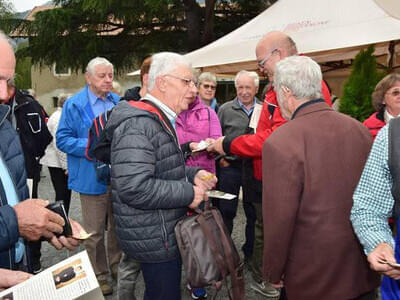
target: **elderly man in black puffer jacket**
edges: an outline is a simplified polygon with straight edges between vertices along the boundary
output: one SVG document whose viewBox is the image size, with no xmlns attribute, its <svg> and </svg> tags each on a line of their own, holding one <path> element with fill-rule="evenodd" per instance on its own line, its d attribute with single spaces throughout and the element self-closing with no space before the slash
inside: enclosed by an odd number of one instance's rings
<svg viewBox="0 0 400 300">
<path fill-rule="evenodd" d="M 149 93 L 140 101 L 121 102 L 114 109 L 106 126 L 105 133 L 111 141 L 111 184 L 116 230 L 121 248 L 127 256 L 140 262 L 146 287 L 144 299 L 180 300 L 181 262 L 174 231 L 175 224 L 185 216 L 188 208 L 196 208 L 206 197 L 206 191 L 215 185 L 217 179 L 203 180 L 210 177 L 210 173 L 200 169 L 186 167 L 183 155 L 176 137 L 174 125 L 177 114 L 186 109 L 192 98 L 196 96 L 197 90 L 193 80 L 194 75 L 191 67 L 181 55 L 164 52 L 153 56 L 149 74 Z"/>
</svg>

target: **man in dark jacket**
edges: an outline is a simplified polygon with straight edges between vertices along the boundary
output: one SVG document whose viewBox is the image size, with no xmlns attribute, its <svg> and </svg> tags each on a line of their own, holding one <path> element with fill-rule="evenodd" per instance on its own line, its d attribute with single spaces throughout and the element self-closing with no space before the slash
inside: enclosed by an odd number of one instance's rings
<svg viewBox="0 0 400 300">
<path fill-rule="evenodd" d="M 7 119 L 11 107 L 4 105 L 0 105 L 0 231 L 0 288 L 7 288 L 29 278 L 29 274 L 3 269 L 11 269 L 26 268 L 26 261 L 24 241 L 20 237 L 30 240 L 37 240 L 41 237 L 47 238 L 58 249 L 65 247 L 72 250 L 79 244 L 76 239 L 63 237 L 57 238 L 53 233 L 61 233 L 64 220 L 58 215 L 45 208 L 48 202 L 40 199 L 33 199 L 22 201 L 28 197 L 24 159 L 19 137 Z M 7 82 L 13 77 L 15 68 L 15 56 L 6 36 L 0 31 L 0 53 L 2 53 L 0 60 L 0 101 L 8 98 L 7 87 Z M 74 235 L 81 229 L 78 223 L 73 222 Z"/>
<path fill-rule="evenodd" d="M 47 145 L 52 141 L 52 137 L 47 127 L 46 123 L 48 115 L 38 101 L 33 98 L 30 94 L 19 89 L 15 85 L 14 80 L 8 81 L 8 98 L 0 101 L 1 102 L 11 107 L 10 112 L 7 117 L 13 127 L 17 132 L 20 139 L 25 161 L 25 166 L 27 173 L 27 177 L 32 183 L 30 193 L 30 198 L 38 198 L 38 186 L 40 179 L 41 166 L 38 160 L 44 155 Z M 37 241 L 28 243 L 33 270 L 36 275 L 42 270 L 40 261 L 41 253 L 41 242 Z"/>
<path fill-rule="evenodd" d="M 263 201 L 262 205 L 264 225 L 264 276 L 275 286 L 285 286 L 288 299 L 304 300 L 313 299 L 335 300 L 340 299 L 354 299 L 373 300 L 379 283 L 379 275 L 369 268 L 367 260 L 355 235 L 349 219 L 352 202 L 352 196 L 369 153 L 372 141 L 369 132 L 361 123 L 330 108 L 321 97 L 321 70 L 317 63 L 308 57 L 292 56 L 277 63 L 274 78 L 274 87 L 283 117 L 290 121 L 285 125 L 277 129 L 266 141 L 263 148 Z M 340 145 L 340 151 L 336 148 Z"/>
<path fill-rule="evenodd" d="M 256 214 L 253 202 L 261 202 L 261 198 L 254 192 L 255 186 L 258 182 L 252 180 L 252 161 L 249 159 L 242 159 L 233 155 L 222 157 L 218 162 L 219 166 L 218 171 L 218 190 L 233 194 L 238 196 L 240 187 L 242 187 L 243 193 L 243 207 L 246 217 L 246 229 L 245 231 L 246 241 L 242 248 L 245 256 L 246 263 L 250 262 L 253 254 L 254 234 L 254 227 L 256 219 Z M 232 100 L 223 104 L 219 109 L 218 114 L 221 124 L 223 135 L 239 135 L 249 133 L 252 129 L 248 126 L 257 105 L 261 107 L 262 103 L 255 97 L 257 93 L 259 85 L 259 77 L 256 72 L 250 72 L 243 70 L 238 72 L 235 78 L 235 85 L 237 96 Z M 238 198 L 231 200 L 216 199 L 217 206 L 220 211 L 229 232 L 232 233 L 233 227 L 233 222 L 237 212 L 238 202 Z M 271 297 L 277 297 L 277 292 L 273 290 L 266 294 Z M 261 190 L 261 184 L 259 184 L 259 190 Z"/>
<path fill-rule="evenodd" d="M 191 67 L 182 56 L 174 53 L 160 53 L 153 56 L 149 74 L 148 87 L 149 91 L 144 97 L 145 101 L 123 101 L 116 106 L 106 126 L 105 133 L 112 139 L 111 154 L 111 184 L 116 230 L 121 248 L 127 256 L 140 262 L 146 287 L 144 299 L 180 300 L 181 260 L 174 232 L 175 224 L 186 215 L 187 207 L 196 208 L 206 197 L 205 191 L 216 183 L 216 177 L 209 180 L 201 179 L 211 174 L 203 170 L 186 167 L 182 152 L 177 141 L 174 125 L 177 114 L 187 109 L 189 104 L 196 95 L 197 89 L 193 80 L 194 76 Z"/>
</svg>

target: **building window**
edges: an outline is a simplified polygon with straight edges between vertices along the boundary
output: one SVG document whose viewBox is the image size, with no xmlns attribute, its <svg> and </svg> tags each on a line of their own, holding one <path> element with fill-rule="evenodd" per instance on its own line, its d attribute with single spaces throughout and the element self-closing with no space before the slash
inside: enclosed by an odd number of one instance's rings
<svg viewBox="0 0 400 300">
<path fill-rule="evenodd" d="M 58 101 L 58 97 L 54 96 L 52 97 L 53 103 L 53 107 L 56 108 L 57 108 Z"/>
<path fill-rule="evenodd" d="M 70 68 L 59 65 L 58 66 L 55 62 L 53 65 L 53 74 L 55 77 L 66 76 L 70 76 L 71 74 L 71 70 Z"/>
</svg>

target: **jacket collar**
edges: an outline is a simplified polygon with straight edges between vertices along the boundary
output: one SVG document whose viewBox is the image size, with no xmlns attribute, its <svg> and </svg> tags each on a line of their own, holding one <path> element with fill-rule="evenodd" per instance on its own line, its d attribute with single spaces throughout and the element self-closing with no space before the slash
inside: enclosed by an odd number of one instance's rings
<svg viewBox="0 0 400 300">
<path fill-rule="evenodd" d="M 9 113 L 11 109 L 9 105 L 0 104 L 0 126 L 2 125 L 7 118 Z"/>
<path fill-rule="evenodd" d="M 83 109 L 84 109 L 89 102 L 89 88 L 87 84 L 86 84 L 84 88 L 79 92 L 78 93 L 80 97 L 80 100 L 75 102 L 75 104 Z M 120 97 L 116 94 L 112 92 L 109 92 L 107 95 L 107 99 L 108 99 L 114 103 L 116 105 L 119 101 Z"/>
<path fill-rule="evenodd" d="M 308 114 L 313 113 L 318 111 L 329 110 L 333 111 L 333 110 L 321 97 L 320 99 L 316 99 L 309 101 L 306 102 L 300 105 L 295 111 L 292 116 L 292 120 Z"/>
</svg>

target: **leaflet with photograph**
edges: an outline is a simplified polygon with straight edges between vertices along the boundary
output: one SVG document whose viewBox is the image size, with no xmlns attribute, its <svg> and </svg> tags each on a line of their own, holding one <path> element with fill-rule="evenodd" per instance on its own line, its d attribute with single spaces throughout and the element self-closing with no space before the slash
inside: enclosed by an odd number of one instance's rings
<svg viewBox="0 0 400 300">
<path fill-rule="evenodd" d="M 86 251 L 83 251 L 71 257 L 70 257 L 59 263 L 30 278 L 26 281 L 15 286 L 0 293 L 0 300 L 27 300 L 31 299 L 52 300 L 64 300 L 68 299 L 91 300 L 104 299 Z"/>
</svg>

